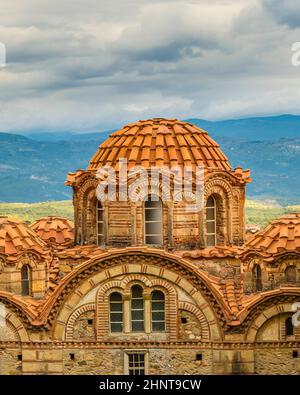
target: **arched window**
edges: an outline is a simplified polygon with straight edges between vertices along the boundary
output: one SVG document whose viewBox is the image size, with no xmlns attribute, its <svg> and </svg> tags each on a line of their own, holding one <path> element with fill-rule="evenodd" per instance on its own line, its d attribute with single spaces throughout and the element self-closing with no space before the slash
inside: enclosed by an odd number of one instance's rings
<svg viewBox="0 0 300 395">
<path fill-rule="evenodd" d="M 285 321 L 285 330 L 286 336 L 293 336 L 294 334 L 294 327 L 292 321 L 292 317 L 288 317 Z"/>
<path fill-rule="evenodd" d="M 139 332 L 144 331 L 144 308 L 143 291 L 142 287 L 138 285 L 134 285 L 131 289 L 131 330 L 134 332 Z"/>
<path fill-rule="evenodd" d="M 161 201 L 157 196 L 153 195 L 149 195 L 144 205 L 145 230 L 145 243 L 152 245 L 161 245 L 163 240 L 162 233 L 162 205 Z"/>
<path fill-rule="evenodd" d="M 293 264 L 292 266 L 288 266 L 285 271 L 285 281 L 288 283 L 295 283 L 296 281 L 297 274 L 296 272 L 296 268 Z"/>
<path fill-rule="evenodd" d="M 152 327 L 152 331 L 156 332 L 165 331 L 165 296 L 163 292 L 156 290 L 152 292 L 151 297 L 151 301 Z"/>
<path fill-rule="evenodd" d="M 114 293 L 111 293 L 109 298 L 110 308 L 110 328 L 111 332 L 123 332 L 123 301 L 122 296 L 121 294 L 117 292 L 112 292 Z"/>
<path fill-rule="evenodd" d="M 104 241 L 104 210 L 102 205 L 100 201 L 97 201 L 96 211 L 97 217 L 97 243 L 98 245 L 102 245 Z"/>
<path fill-rule="evenodd" d="M 216 201 L 214 197 L 213 196 L 209 196 L 207 200 L 206 209 L 206 234 L 207 246 L 215 246 L 217 241 L 216 238 Z"/>
<path fill-rule="evenodd" d="M 255 292 L 263 290 L 262 289 L 262 282 L 261 269 L 260 265 L 255 265 L 252 272 L 253 278 L 253 289 Z"/>
<path fill-rule="evenodd" d="M 21 269 L 21 276 L 22 294 L 23 296 L 27 296 L 31 295 L 31 269 L 29 265 L 23 265 Z"/>
</svg>

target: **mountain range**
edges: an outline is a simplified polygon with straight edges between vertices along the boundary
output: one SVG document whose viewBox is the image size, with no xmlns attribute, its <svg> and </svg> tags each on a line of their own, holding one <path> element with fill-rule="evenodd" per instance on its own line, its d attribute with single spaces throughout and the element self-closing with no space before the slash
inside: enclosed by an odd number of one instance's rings
<svg viewBox="0 0 300 395">
<path fill-rule="evenodd" d="M 255 199 L 274 200 L 280 204 L 300 204 L 299 174 L 300 170 L 300 116 L 290 115 L 249 118 L 218 121 L 210 121 L 199 119 L 188 119 L 188 121 L 206 130 L 220 145 L 233 167 L 239 166 L 251 169 L 253 182 L 247 186 L 247 196 Z M 112 131 L 95 132 L 47 131 L 38 132 L 34 131 L 23 135 L 19 133 L 0 133 L 0 202 L 33 202 L 69 199 L 72 191 L 64 185 L 67 172 L 86 167 L 92 155 Z"/>
</svg>

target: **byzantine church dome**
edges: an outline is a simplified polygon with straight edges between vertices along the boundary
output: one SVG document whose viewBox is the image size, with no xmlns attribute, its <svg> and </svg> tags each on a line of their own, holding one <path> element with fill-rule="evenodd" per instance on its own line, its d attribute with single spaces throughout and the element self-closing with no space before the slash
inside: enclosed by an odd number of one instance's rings
<svg viewBox="0 0 300 395">
<path fill-rule="evenodd" d="M 30 226 L 37 234 L 40 238 L 50 245 L 59 246 L 67 246 L 71 245 L 74 241 L 74 226 L 73 222 L 66 218 L 61 217 L 57 216 L 48 216 L 39 219 L 33 222 Z"/>
<path fill-rule="evenodd" d="M 218 144 L 209 136 L 207 132 L 196 126 L 186 122 L 175 119 L 154 118 L 147 120 L 141 120 L 137 122 L 129 124 L 117 131 L 111 134 L 109 138 L 100 145 L 97 151 L 91 160 L 87 170 L 94 171 L 106 165 L 111 166 L 117 169 L 118 160 L 125 157 L 128 161 L 128 168 L 135 166 L 151 167 L 154 166 L 160 167 L 165 166 L 171 167 L 176 166 L 184 167 L 185 166 L 204 166 L 208 168 L 230 171 L 231 167 L 227 158 L 221 150 Z"/>
<path fill-rule="evenodd" d="M 7 257 L 6 258 L 8 261 L 17 262 L 20 255 L 29 252 L 34 252 L 38 253 L 42 257 L 48 257 L 49 252 L 49 248 L 45 242 L 38 236 L 36 232 L 24 223 L 18 220 L 13 220 L 1 215 L 0 220 L 0 254 Z"/>
<path fill-rule="evenodd" d="M 256 234 L 245 243 L 246 251 L 252 250 L 258 252 L 266 257 L 271 257 L 276 254 L 284 252 L 300 252 L 300 213 L 290 213 L 272 221 L 265 229 Z"/>
</svg>

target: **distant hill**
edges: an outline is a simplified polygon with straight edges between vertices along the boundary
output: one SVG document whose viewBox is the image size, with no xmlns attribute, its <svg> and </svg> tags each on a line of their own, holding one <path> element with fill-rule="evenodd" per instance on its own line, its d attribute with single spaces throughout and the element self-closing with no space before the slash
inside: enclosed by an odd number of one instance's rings
<svg viewBox="0 0 300 395">
<path fill-rule="evenodd" d="M 259 117 L 236 119 L 217 121 L 209 121 L 197 118 L 187 119 L 186 121 L 190 122 L 208 131 L 214 138 L 225 137 L 247 141 L 264 140 L 277 140 L 281 138 L 300 138 L 300 116 L 294 115 L 278 115 L 280 116 Z M 34 132 L 26 134 L 27 137 L 40 141 L 49 141 L 74 140 L 97 139 L 109 135 L 113 130 L 109 131 L 105 131 L 99 126 L 98 131 L 78 132 L 71 131 L 55 132 L 44 131 L 40 132 Z"/>
<path fill-rule="evenodd" d="M 197 119 L 189 119 L 188 121 L 209 131 L 212 136 L 216 138 L 221 137 L 226 137 L 234 139 L 238 138 L 245 141 L 265 140 L 277 140 L 283 138 L 300 138 L 300 116 L 292 115 L 279 115 L 281 116 L 261 117 L 227 120 L 214 122 Z"/>
<path fill-rule="evenodd" d="M 66 217 L 73 221 L 74 220 L 73 216 L 74 212 L 72 202 L 71 200 L 66 200 L 62 201 L 57 201 L 33 203 L 0 203 L 0 215 L 4 215 L 14 219 L 18 219 L 30 223 L 44 216 L 54 215 Z M 300 211 L 300 206 L 294 206 L 278 207 L 271 202 L 263 202 L 248 199 L 246 202 L 246 223 L 256 224 L 261 227 L 265 227 L 269 221 L 294 211 Z"/>
<path fill-rule="evenodd" d="M 282 115 L 284 116 L 243 119 L 213 122 L 196 119 L 188 120 L 207 130 L 210 134 L 221 146 L 233 167 L 238 166 L 251 169 L 253 183 L 247 186 L 247 196 L 251 198 L 275 200 L 284 205 L 300 203 L 299 173 L 300 169 L 300 116 Z M 35 202 L 51 200 L 62 200 L 71 198 L 71 190 L 63 185 L 67 172 L 86 167 L 91 157 L 103 141 L 107 138 L 111 131 L 81 133 L 67 132 L 35 133 L 25 136 L 18 134 L 0 133 L 0 202 Z"/>
</svg>

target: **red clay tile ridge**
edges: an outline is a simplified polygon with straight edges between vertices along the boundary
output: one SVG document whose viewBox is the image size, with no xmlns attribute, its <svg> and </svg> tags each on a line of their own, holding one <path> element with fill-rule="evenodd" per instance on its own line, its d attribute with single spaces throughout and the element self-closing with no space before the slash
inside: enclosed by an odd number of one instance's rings
<svg viewBox="0 0 300 395">
<path fill-rule="evenodd" d="M 184 258 L 198 259 L 205 258 L 234 258 L 238 256 L 243 250 L 241 247 L 233 246 L 214 246 L 212 247 L 208 247 L 191 251 L 177 251 L 176 254 Z"/>
</svg>

